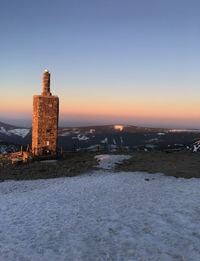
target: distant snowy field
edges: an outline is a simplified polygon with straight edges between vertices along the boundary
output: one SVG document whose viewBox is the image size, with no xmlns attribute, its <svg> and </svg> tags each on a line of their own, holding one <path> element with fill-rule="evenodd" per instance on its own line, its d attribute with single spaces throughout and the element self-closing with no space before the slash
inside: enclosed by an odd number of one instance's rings
<svg viewBox="0 0 200 261">
<path fill-rule="evenodd" d="M 0 261 L 27 260 L 47 261 L 64 260 L 74 261 L 82 260 L 86 261 L 115 260 L 119 261 L 148 260 L 200 260 L 200 179 L 192 179 L 188 180 L 169 177 L 159 174 L 117 172 L 101 169 L 93 173 L 77 177 L 18 182 L 13 181 L 0 183 Z M 109 168 L 105 163 L 106 159 L 110 167 L 112 159 L 103 155 L 99 157 L 102 168 Z M 114 156 L 113 161 L 117 162 L 122 158 Z"/>
<path fill-rule="evenodd" d="M 28 134 L 30 131 L 30 129 L 15 129 L 9 130 L 7 131 L 4 127 L 0 127 L 0 133 L 4 134 L 9 136 L 13 134 L 18 136 L 22 136 L 20 137 L 25 138 Z"/>
</svg>

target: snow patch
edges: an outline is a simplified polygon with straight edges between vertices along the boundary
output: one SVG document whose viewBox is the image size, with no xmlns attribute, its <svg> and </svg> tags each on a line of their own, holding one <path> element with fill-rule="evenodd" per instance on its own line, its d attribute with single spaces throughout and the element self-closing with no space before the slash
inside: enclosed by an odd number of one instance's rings
<svg viewBox="0 0 200 261">
<path fill-rule="evenodd" d="M 18 136 L 22 136 L 20 137 L 25 138 L 28 134 L 30 130 L 31 129 L 13 129 L 8 131 L 9 134 L 13 134 Z"/>
<path fill-rule="evenodd" d="M 90 145 L 92 146 L 87 147 L 87 150 L 96 152 L 100 150 L 101 148 L 102 150 L 102 145 L 96 144 L 94 145 Z"/>
<path fill-rule="evenodd" d="M 131 156 L 129 155 L 115 155 L 105 154 L 101 154 L 103 155 L 98 155 L 94 157 L 99 161 L 99 163 L 98 168 L 103 169 L 110 170 L 114 168 L 116 163 L 119 163 L 123 161 L 124 160 L 131 158 Z"/>
<path fill-rule="evenodd" d="M 10 136 L 13 135 L 22 136 L 20 137 L 25 138 L 29 132 L 31 130 L 29 129 L 18 129 L 20 128 L 16 129 L 12 129 L 7 131 L 4 127 L 0 127 L 0 133 Z"/>
<path fill-rule="evenodd" d="M 89 132 L 90 134 L 94 134 L 96 130 L 94 129 L 90 129 Z"/>
<path fill-rule="evenodd" d="M 99 171 L 78 177 L 31 181 L 13 181 L 0 183 L 0 259 L 12 261 L 19 260 L 42 260 L 46 261 L 77 260 L 87 261 L 98 260 L 118 260 L 122 261 L 133 260 L 189 260 L 200 261 L 199 247 L 200 243 L 200 209 L 199 205 L 200 191 L 200 179 L 178 179 L 157 174 L 123 172 L 117 173 Z"/>
<path fill-rule="evenodd" d="M 153 142 L 158 142 L 160 140 L 157 138 L 152 138 L 150 139 L 146 142 L 155 143 Z"/>
<path fill-rule="evenodd" d="M 108 144 L 108 138 L 106 136 L 106 138 L 100 141 L 100 142 L 104 144 Z"/>
<path fill-rule="evenodd" d="M 157 135 L 162 136 L 166 135 L 166 133 L 157 133 Z"/>
<path fill-rule="evenodd" d="M 0 127 L 0 133 L 10 136 L 10 135 L 6 130 L 4 127 Z"/>
<path fill-rule="evenodd" d="M 114 129 L 116 130 L 123 131 L 124 127 L 124 125 L 114 125 Z"/>
<path fill-rule="evenodd" d="M 84 135 L 78 134 L 77 137 L 72 137 L 72 139 L 76 139 L 80 141 L 85 141 L 89 140 L 89 137 L 88 137 Z"/>
<path fill-rule="evenodd" d="M 193 147 L 193 152 L 195 152 L 199 151 L 200 147 L 200 144 L 194 144 Z"/>
<path fill-rule="evenodd" d="M 198 140 L 193 144 L 190 146 L 192 147 L 188 149 L 190 149 L 194 152 L 198 152 L 200 149 L 200 140 Z"/>
<path fill-rule="evenodd" d="M 200 133 L 200 130 L 196 129 L 171 129 L 167 132 L 189 132 Z"/>
</svg>

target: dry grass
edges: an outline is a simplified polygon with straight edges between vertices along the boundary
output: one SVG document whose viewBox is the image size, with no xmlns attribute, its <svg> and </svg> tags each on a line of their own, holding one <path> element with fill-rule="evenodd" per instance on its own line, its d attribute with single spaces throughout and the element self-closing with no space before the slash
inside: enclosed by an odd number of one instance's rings
<svg viewBox="0 0 200 261">
<path fill-rule="evenodd" d="M 27 180 L 42 179 L 62 177 L 69 177 L 74 176 L 93 170 L 97 163 L 94 157 L 94 154 L 90 153 L 71 153 L 64 155 L 64 158 L 54 161 L 44 162 L 36 161 L 16 166 L 12 166 L 10 165 L 0 169 L 0 181 L 7 180 Z"/>
<path fill-rule="evenodd" d="M 67 154 L 61 159 L 50 163 L 37 161 L 29 163 L 16 166 L 7 165 L 3 167 L 0 167 L 0 181 L 9 180 L 25 180 L 44 179 L 62 177 L 69 177 L 79 175 L 93 170 L 96 168 L 98 161 L 93 157 L 97 154 L 93 153 L 87 153 L 71 153 Z M 118 171 L 143 171 L 153 173 L 159 172 L 171 176 L 189 178 L 195 177 L 196 178 L 200 178 L 200 153 L 194 153 L 187 151 L 181 151 L 179 152 L 168 153 L 164 152 L 134 152 L 130 160 L 126 160 L 120 164 L 117 164 L 116 169 Z"/>
<path fill-rule="evenodd" d="M 150 173 L 154 173 L 159 172 L 171 176 L 189 178 L 195 177 L 196 178 L 200 178 L 200 153 L 194 153 L 187 151 L 181 151 L 179 152 L 168 153 L 164 152 L 138 152 L 134 153 L 131 159 L 125 160 L 122 164 L 118 164 L 116 170 L 131 171 L 145 171 Z"/>
</svg>

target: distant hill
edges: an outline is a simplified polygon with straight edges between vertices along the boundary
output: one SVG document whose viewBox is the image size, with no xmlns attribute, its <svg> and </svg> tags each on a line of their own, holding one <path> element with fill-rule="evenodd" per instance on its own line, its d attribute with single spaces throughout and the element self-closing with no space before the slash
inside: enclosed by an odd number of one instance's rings
<svg viewBox="0 0 200 261">
<path fill-rule="evenodd" d="M 0 141 L 3 142 L 7 142 L 17 144 L 25 144 L 29 143 L 31 139 L 31 135 L 30 128 L 27 128 L 15 126 L 1 122 L 0 123 Z"/>
<path fill-rule="evenodd" d="M 2 128 L 2 127 L 6 129 L 12 129 L 17 127 L 14 126 L 0 121 L 0 128 Z"/>
<path fill-rule="evenodd" d="M 185 148 L 200 139 L 200 130 L 181 130 L 177 129 L 157 128 L 140 127 L 136 126 L 117 124 L 118 125 L 113 125 L 95 126 L 75 128 L 59 128 L 59 146 L 64 148 L 71 149 L 73 148 L 80 149 L 84 148 L 90 150 L 94 150 L 98 148 L 108 148 L 108 150 L 113 151 L 117 150 L 122 147 L 127 150 L 152 150 L 175 149 L 180 149 Z"/>
<path fill-rule="evenodd" d="M 200 130 L 188 130 L 160 128 L 154 128 L 134 126 L 130 125 L 117 124 L 115 125 L 110 125 L 82 127 L 63 127 L 59 128 L 58 137 L 58 146 L 63 148 L 65 150 L 77 150 L 84 149 L 91 150 L 104 149 L 112 151 L 115 151 L 121 148 L 128 150 L 152 150 L 175 149 L 190 147 L 196 142 L 200 140 Z M 31 144 L 31 128 L 27 128 L 14 126 L 1 122 L 0 123 L 0 142 L 11 144 L 24 145 Z"/>
</svg>

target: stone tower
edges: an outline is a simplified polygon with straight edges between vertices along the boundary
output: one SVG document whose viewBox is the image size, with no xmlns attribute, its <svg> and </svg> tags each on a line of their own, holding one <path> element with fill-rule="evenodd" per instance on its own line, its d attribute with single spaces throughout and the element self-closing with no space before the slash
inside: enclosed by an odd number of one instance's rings
<svg viewBox="0 0 200 261">
<path fill-rule="evenodd" d="M 33 104 L 32 127 L 32 153 L 37 156 L 39 155 L 52 154 L 56 154 L 57 148 L 58 123 L 59 109 L 59 99 L 57 96 L 53 96 L 50 91 L 50 74 L 48 70 L 45 70 L 43 74 L 43 87 L 42 94 L 33 96 Z"/>
</svg>

